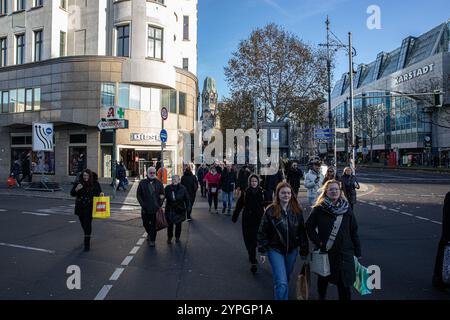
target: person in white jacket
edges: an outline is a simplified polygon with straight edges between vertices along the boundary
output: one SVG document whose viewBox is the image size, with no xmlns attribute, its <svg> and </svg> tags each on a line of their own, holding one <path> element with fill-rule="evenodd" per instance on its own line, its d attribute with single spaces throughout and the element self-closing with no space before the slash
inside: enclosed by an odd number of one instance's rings
<svg viewBox="0 0 450 320">
<path fill-rule="evenodd" d="M 317 191 L 321 188 L 324 178 L 324 177 L 320 171 L 320 162 L 316 161 L 312 163 L 312 167 L 309 171 L 305 176 L 304 185 L 307 190 L 307 192 L 308 202 L 310 206 L 313 206 L 316 201 L 319 194 L 319 191 Z"/>
</svg>

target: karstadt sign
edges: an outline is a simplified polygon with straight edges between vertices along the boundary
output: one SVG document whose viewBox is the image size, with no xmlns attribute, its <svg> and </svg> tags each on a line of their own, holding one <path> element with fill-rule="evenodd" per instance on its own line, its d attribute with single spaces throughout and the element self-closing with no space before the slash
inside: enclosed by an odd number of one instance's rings
<svg viewBox="0 0 450 320">
<path fill-rule="evenodd" d="M 434 62 L 423 67 L 415 69 L 396 78 L 396 85 L 398 85 L 402 83 L 424 75 L 430 73 L 434 71 Z"/>
</svg>

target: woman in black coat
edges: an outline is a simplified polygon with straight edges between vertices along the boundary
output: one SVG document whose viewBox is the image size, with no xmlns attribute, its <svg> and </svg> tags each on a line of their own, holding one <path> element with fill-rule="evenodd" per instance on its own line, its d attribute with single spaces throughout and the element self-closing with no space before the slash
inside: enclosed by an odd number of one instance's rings
<svg viewBox="0 0 450 320">
<path fill-rule="evenodd" d="M 306 228 L 310 239 L 315 246 L 316 250 L 320 249 L 321 252 L 328 252 L 331 275 L 327 277 L 318 276 L 318 291 L 320 300 L 325 300 L 328 284 L 330 282 L 338 286 L 339 300 L 351 300 L 351 289 L 356 279 L 354 257 L 361 258 L 361 250 L 356 219 L 348 202 L 343 197 L 338 180 L 330 180 L 324 185 L 323 190 L 316 203 L 306 223 Z M 326 247 L 329 238 L 335 221 L 342 214 L 342 222 L 333 244 L 328 251 Z"/>
<path fill-rule="evenodd" d="M 243 208 L 242 223 L 242 229 L 244 241 L 249 256 L 249 260 L 252 265 L 250 271 L 255 274 L 257 270 L 256 247 L 257 249 L 257 234 L 261 220 L 265 209 L 270 203 L 270 198 L 266 191 L 259 186 L 260 182 L 259 177 L 253 173 L 249 178 L 249 187 L 241 195 L 238 200 L 232 216 L 232 222 L 236 223 Z"/>
<path fill-rule="evenodd" d="M 356 202 L 356 189 L 360 189 L 360 186 L 356 179 L 355 175 L 352 174 L 352 170 L 350 167 L 346 167 L 343 172 L 341 179 L 343 192 L 349 203 L 353 211 L 354 205 Z"/>
<path fill-rule="evenodd" d="M 450 288 L 450 284 L 443 283 L 442 273 L 443 269 L 444 251 L 446 246 L 450 244 L 450 192 L 448 192 L 445 197 L 444 202 L 443 210 L 442 231 L 442 235 L 439 243 L 438 250 L 435 262 L 434 275 L 433 273 L 432 285 L 436 288 L 442 290 L 446 288 Z"/>
<path fill-rule="evenodd" d="M 175 233 L 176 243 L 179 243 L 182 229 L 182 223 L 186 218 L 187 212 L 192 209 L 188 192 L 184 186 L 180 184 L 180 178 L 177 174 L 172 177 L 172 184 L 165 187 L 166 210 L 165 212 L 168 225 L 167 231 L 168 241 L 167 239 L 168 244 L 172 244 L 173 232 L 173 228 L 175 224 Z"/>
<path fill-rule="evenodd" d="M 92 221 L 93 199 L 94 197 L 103 196 L 102 190 L 100 185 L 94 177 L 95 174 L 89 169 L 86 169 L 81 172 L 79 180 L 73 187 L 71 191 L 71 196 L 76 197 L 75 206 L 75 213 L 79 218 L 82 228 L 84 232 L 84 251 L 90 251 L 90 242 L 92 230 Z"/>
<path fill-rule="evenodd" d="M 191 216 L 192 208 L 194 204 L 196 196 L 197 191 L 199 186 L 199 183 L 196 176 L 193 174 L 190 166 L 187 166 L 184 173 L 183 177 L 181 179 L 181 183 L 186 189 L 189 195 L 191 207 L 191 209 L 187 211 L 187 221 L 191 221 L 192 220 Z"/>
</svg>

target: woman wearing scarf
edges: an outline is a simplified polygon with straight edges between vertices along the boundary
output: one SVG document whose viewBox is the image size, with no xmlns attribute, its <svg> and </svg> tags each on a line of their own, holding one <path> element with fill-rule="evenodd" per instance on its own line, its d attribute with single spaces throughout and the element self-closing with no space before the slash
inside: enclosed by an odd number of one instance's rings
<svg viewBox="0 0 450 320">
<path fill-rule="evenodd" d="M 307 232 L 310 239 L 316 247 L 315 250 L 319 249 L 323 252 L 328 252 L 331 275 L 327 277 L 318 276 L 318 291 L 320 300 L 325 300 L 328 284 L 330 282 L 338 287 L 339 300 L 351 300 L 351 290 L 356 278 L 354 260 L 355 255 L 359 260 L 361 256 L 361 250 L 357 223 L 355 217 L 349 204 L 343 197 L 338 180 L 329 180 L 324 186 L 320 194 L 306 223 Z M 342 222 L 338 231 L 332 247 L 327 251 L 326 246 L 335 222 L 338 216 L 342 216 Z"/>
<path fill-rule="evenodd" d="M 295 264 L 298 254 L 305 258 L 308 254 L 308 243 L 302 210 L 295 196 L 292 188 L 287 182 L 281 182 L 277 187 L 273 204 L 268 207 L 263 215 L 257 236 L 258 242 L 258 249 L 261 255 L 260 259 L 263 264 L 268 256 L 272 269 L 275 300 L 288 300 L 288 295 L 289 279 Z"/>
<path fill-rule="evenodd" d="M 75 213 L 79 218 L 84 234 L 84 251 L 90 251 L 90 243 L 92 228 L 92 221 L 93 197 L 103 196 L 102 190 L 100 185 L 96 179 L 97 175 L 87 168 L 81 172 L 78 183 L 74 184 L 70 194 L 76 198 L 75 207 Z"/>
<path fill-rule="evenodd" d="M 244 241 L 248 254 L 251 265 L 251 272 L 256 274 L 257 268 L 256 250 L 257 244 L 257 232 L 266 206 L 270 203 L 269 196 L 265 190 L 259 186 L 260 180 L 258 176 L 253 173 L 249 178 L 249 187 L 242 193 L 237 202 L 232 218 L 233 223 L 237 222 L 240 213 L 243 208 L 242 223 L 242 229 Z"/>
</svg>

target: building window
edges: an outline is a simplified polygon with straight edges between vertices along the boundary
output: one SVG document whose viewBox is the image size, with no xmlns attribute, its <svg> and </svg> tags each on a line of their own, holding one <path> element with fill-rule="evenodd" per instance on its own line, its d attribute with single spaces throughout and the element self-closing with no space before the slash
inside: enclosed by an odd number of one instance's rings
<svg viewBox="0 0 450 320">
<path fill-rule="evenodd" d="M 25 61 L 25 34 L 20 34 L 22 35 L 16 35 L 16 64 L 23 64 Z"/>
<path fill-rule="evenodd" d="M 189 68 L 189 59 L 187 58 L 183 58 L 183 60 L 182 65 L 183 69 L 188 70 Z"/>
<path fill-rule="evenodd" d="M 26 10 L 25 9 L 25 0 L 16 0 L 16 11 Z"/>
<path fill-rule="evenodd" d="M 186 115 L 186 93 L 180 92 L 179 93 L 179 114 Z"/>
<path fill-rule="evenodd" d="M 183 40 L 189 40 L 189 16 L 183 16 Z"/>
<path fill-rule="evenodd" d="M 0 39 L 0 67 L 3 67 L 7 65 L 7 39 L 6 37 Z"/>
<path fill-rule="evenodd" d="M 25 94 L 26 98 L 25 111 L 32 111 L 33 109 L 33 89 L 29 88 L 31 89 L 26 89 L 26 93 Z"/>
<path fill-rule="evenodd" d="M 40 61 L 42 60 L 43 36 L 42 38 L 43 32 L 42 30 L 39 30 L 34 32 L 34 61 Z"/>
<path fill-rule="evenodd" d="M 9 91 L 3 91 L 1 94 L 1 105 L 2 103 L 1 109 L 2 113 L 8 113 L 9 111 Z"/>
<path fill-rule="evenodd" d="M 163 55 L 163 29 L 151 26 L 149 26 L 148 29 L 148 51 L 147 53 L 148 57 L 158 59 L 162 59 Z"/>
<path fill-rule="evenodd" d="M 160 98 L 161 100 L 161 104 L 160 102 L 161 107 L 165 107 L 172 113 L 176 113 L 176 90 L 166 89 L 161 89 L 161 94 Z"/>
<path fill-rule="evenodd" d="M 35 111 L 39 111 L 41 106 L 41 89 L 39 88 L 34 88 L 33 105 L 33 110 Z"/>
<path fill-rule="evenodd" d="M 43 0 L 34 0 L 34 7 L 38 7 L 43 6 Z"/>
<path fill-rule="evenodd" d="M 62 57 L 66 56 L 66 33 L 62 31 L 60 31 L 60 57 Z"/>
<path fill-rule="evenodd" d="M 117 86 L 113 83 L 103 83 L 101 86 L 101 102 L 102 106 L 107 107 L 111 107 L 115 105 L 116 87 Z"/>
<path fill-rule="evenodd" d="M 117 56 L 128 57 L 129 57 L 129 36 L 130 38 L 129 31 L 129 25 L 123 25 L 125 26 L 121 26 L 117 27 Z"/>
<path fill-rule="evenodd" d="M 86 163 L 86 150 L 87 150 L 86 146 L 73 146 L 69 147 L 69 161 L 68 165 L 69 171 L 69 175 L 73 176 L 77 175 L 77 173 L 87 168 Z"/>
<path fill-rule="evenodd" d="M 120 107 L 128 109 L 129 107 L 129 98 L 130 94 L 129 84 L 120 83 L 118 89 L 118 104 Z"/>
<path fill-rule="evenodd" d="M 6 15 L 7 13 L 7 6 L 8 0 L 0 0 L 0 15 Z"/>
<path fill-rule="evenodd" d="M 130 86 L 130 90 L 129 95 L 130 93 L 130 99 L 129 108 L 132 109 L 138 110 L 140 109 L 141 101 L 141 91 L 139 86 L 131 85 Z"/>
<path fill-rule="evenodd" d="M 67 6 L 66 1 L 67 0 L 60 0 L 60 7 L 64 9 L 66 9 L 66 4 Z"/>
</svg>

